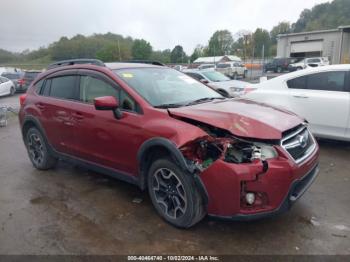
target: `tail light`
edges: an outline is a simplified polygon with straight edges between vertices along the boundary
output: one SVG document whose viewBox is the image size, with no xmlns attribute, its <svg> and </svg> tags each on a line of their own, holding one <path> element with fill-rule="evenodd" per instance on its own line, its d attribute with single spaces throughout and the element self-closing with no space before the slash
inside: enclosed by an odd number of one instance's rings
<svg viewBox="0 0 350 262">
<path fill-rule="evenodd" d="M 27 94 L 24 94 L 19 97 L 20 103 L 21 108 L 24 104 L 26 99 Z"/>
<path fill-rule="evenodd" d="M 26 79 L 20 79 L 16 82 L 20 85 L 24 85 L 26 81 L 24 80 Z"/>
</svg>

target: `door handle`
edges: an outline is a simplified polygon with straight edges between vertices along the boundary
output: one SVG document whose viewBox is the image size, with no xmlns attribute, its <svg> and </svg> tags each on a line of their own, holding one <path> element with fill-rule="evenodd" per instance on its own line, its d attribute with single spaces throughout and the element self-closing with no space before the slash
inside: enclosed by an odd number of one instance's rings
<svg viewBox="0 0 350 262">
<path fill-rule="evenodd" d="M 308 96 L 304 95 L 293 95 L 293 97 L 298 98 L 305 98 L 303 99 L 308 98 L 310 98 Z"/>
</svg>

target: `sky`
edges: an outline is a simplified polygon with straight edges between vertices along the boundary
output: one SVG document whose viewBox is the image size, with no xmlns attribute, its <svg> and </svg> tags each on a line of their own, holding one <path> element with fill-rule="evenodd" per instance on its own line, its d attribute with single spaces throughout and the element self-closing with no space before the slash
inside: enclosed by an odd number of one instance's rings
<svg viewBox="0 0 350 262">
<path fill-rule="evenodd" d="M 311 8 L 316 4 L 327 2 L 327 0 L 58 0 L 0 0 L 1 5 L 0 26 L 0 48 L 17 52 L 27 49 L 33 50 L 56 41 L 62 36 L 71 37 L 77 34 L 90 35 L 94 33 L 105 33 L 110 32 L 136 38 L 142 38 L 150 42 L 154 50 L 172 49 L 177 44 L 182 45 L 187 53 L 191 54 L 197 44 L 206 45 L 212 34 L 217 30 L 228 29 L 234 35 L 241 30 L 253 31 L 258 27 L 269 30 L 281 21 L 295 22 L 304 8 Z"/>
</svg>

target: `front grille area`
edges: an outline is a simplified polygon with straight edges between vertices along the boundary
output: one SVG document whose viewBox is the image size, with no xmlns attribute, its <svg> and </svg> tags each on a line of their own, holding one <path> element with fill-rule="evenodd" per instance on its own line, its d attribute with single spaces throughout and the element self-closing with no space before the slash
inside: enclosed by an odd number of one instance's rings
<svg viewBox="0 0 350 262">
<path fill-rule="evenodd" d="M 306 159 L 314 150 L 316 146 L 315 142 L 311 134 L 307 128 L 306 126 L 300 126 L 297 128 L 295 128 L 290 131 L 286 132 L 282 140 L 282 146 L 297 163 L 299 163 Z"/>
</svg>

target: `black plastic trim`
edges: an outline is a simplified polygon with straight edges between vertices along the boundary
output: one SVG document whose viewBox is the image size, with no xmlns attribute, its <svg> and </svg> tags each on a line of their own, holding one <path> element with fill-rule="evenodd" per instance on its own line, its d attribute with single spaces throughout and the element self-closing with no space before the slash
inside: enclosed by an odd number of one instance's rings
<svg viewBox="0 0 350 262">
<path fill-rule="evenodd" d="M 199 175 L 195 173 L 196 168 L 187 164 L 186 160 L 183 156 L 179 149 L 176 147 L 174 143 L 167 139 L 162 137 L 156 137 L 148 140 L 143 143 L 139 149 L 137 156 L 138 164 L 139 162 L 139 179 L 141 190 L 146 188 L 146 179 L 147 174 L 145 172 L 145 165 L 147 164 L 145 160 L 147 151 L 153 147 L 158 146 L 162 147 L 168 150 L 175 159 L 182 169 L 187 171 L 193 175 L 195 183 L 201 194 L 204 199 L 206 205 L 208 202 L 208 194 L 206 189 Z"/>
</svg>

